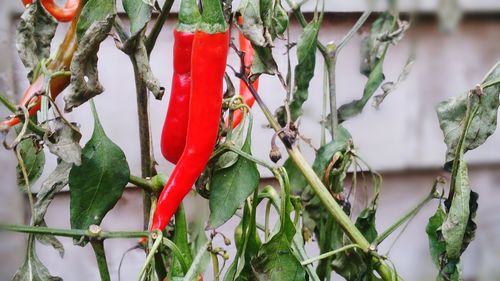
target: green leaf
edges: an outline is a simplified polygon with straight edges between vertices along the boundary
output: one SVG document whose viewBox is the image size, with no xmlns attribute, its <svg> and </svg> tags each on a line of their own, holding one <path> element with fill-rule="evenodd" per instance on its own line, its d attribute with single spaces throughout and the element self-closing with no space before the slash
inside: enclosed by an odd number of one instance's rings
<svg viewBox="0 0 500 281">
<path fill-rule="evenodd" d="M 115 4 L 115 0 L 88 0 L 82 10 L 78 21 L 77 30 L 77 38 L 79 43 L 80 43 L 84 35 L 91 26 L 99 22 L 103 22 L 107 21 L 107 18 L 111 17 L 113 18 L 116 13 Z M 139 2 L 144 2 L 142 1 L 136 1 Z"/>
<path fill-rule="evenodd" d="M 231 218 L 239 207 L 244 201 L 258 186 L 260 176 L 255 163 L 243 157 L 239 157 L 236 163 L 229 167 L 214 172 L 211 183 L 211 193 L 209 202 L 210 210 L 209 225 L 213 228 L 217 228 Z M 251 134 L 247 133 L 246 141 L 241 150 L 251 155 Z"/>
<path fill-rule="evenodd" d="M 62 281 L 62 278 L 52 276 L 46 267 L 45 267 L 36 254 L 35 248 L 34 237 L 30 235 L 28 239 L 28 245 L 24 262 L 14 275 L 10 281 L 27 281 L 25 280 L 34 281 Z"/>
<path fill-rule="evenodd" d="M 275 0 L 275 3 L 273 8 L 272 25 L 272 36 L 275 37 L 283 37 L 284 33 L 286 30 L 288 26 L 289 20 L 287 11 L 283 8 L 281 0 Z"/>
<path fill-rule="evenodd" d="M 368 80 L 365 85 L 362 98 L 343 105 L 338 109 L 339 122 L 343 122 L 361 113 L 363 109 L 369 100 L 381 84 L 384 81 L 385 77 L 383 73 L 383 60 L 385 56 L 385 52 L 384 54 L 375 66 L 375 68 L 369 73 Z"/>
<path fill-rule="evenodd" d="M 33 185 L 36 181 L 42 174 L 45 163 L 45 155 L 43 150 L 39 150 L 35 144 L 32 139 L 28 138 L 21 141 L 19 145 L 20 153 L 25 168 L 27 173 L 28 181 L 29 185 Z M 19 163 L 16 168 L 17 178 L 17 183 L 19 188 L 24 191 L 27 191 L 28 186 L 24 178 L 21 168 L 20 168 Z"/>
<path fill-rule="evenodd" d="M 339 122 L 345 121 L 359 114 L 384 80 L 383 67 L 384 59 L 388 48 L 391 42 L 390 38 L 386 38 L 393 32 L 396 22 L 396 18 L 390 12 L 385 12 L 379 16 L 376 21 L 372 25 L 371 30 L 369 35 L 363 39 L 361 46 L 361 59 L 360 72 L 368 77 L 367 81 L 364 88 L 362 97 L 349 103 L 342 105 L 338 110 Z"/>
<path fill-rule="evenodd" d="M 367 240 L 371 243 L 377 238 L 378 234 L 376 227 L 375 217 L 378 206 L 378 203 L 382 178 L 379 174 L 370 171 L 372 175 L 373 187 L 373 197 L 369 205 L 364 209 L 361 212 L 356 220 L 355 225 L 360 231 Z"/>
<path fill-rule="evenodd" d="M 51 42 L 56 32 L 57 24 L 53 17 L 49 15 L 41 5 L 39 1 L 35 1 L 33 4 L 28 6 L 22 14 L 16 30 L 16 47 L 20 58 L 23 64 L 28 69 L 28 73 L 27 77 L 31 83 L 34 78 L 34 70 L 43 59 L 49 58 L 50 54 L 50 48 Z"/>
<path fill-rule="evenodd" d="M 332 263 L 332 267 L 335 272 L 347 280 L 373 281 L 382 280 L 374 275 L 371 257 L 367 255 L 356 249 L 351 249 L 346 251 L 345 251 L 336 256 Z"/>
<path fill-rule="evenodd" d="M 151 19 L 152 6 L 146 1 L 128 0 L 123 0 L 122 3 L 124 9 L 129 18 L 130 22 L 130 32 L 134 35 L 142 30 Z"/>
<path fill-rule="evenodd" d="M 304 269 L 296 256 L 292 251 L 291 245 L 296 234 L 295 226 L 290 217 L 292 210 L 292 205 L 290 201 L 290 189 L 288 177 L 286 170 L 282 169 L 279 174 L 275 174 L 279 181 L 282 189 L 280 202 L 274 202 L 278 207 L 280 214 L 280 226 L 279 230 L 269 241 L 262 245 L 257 255 L 253 258 L 251 263 L 256 280 L 291 280 L 298 281 L 306 280 L 306 274 Z"/>
<path fill-rule="evenodd" d="M 100 123 L 95 108 L 92 103 L 94 118 L 94 129 L 92 137 L 82 150 L 82 164 L 79 166 L 73 166 L 69 175 L 70 199 L 70 213 L 71 227 L 75 229 L 88 229 L 89 226 L 94 224 L 99 225 L 106 214 L 111 210 L 121 197 L 130 175 L 129 167 L 124 154 L 122 150 L 107 137 Z M 79 241 L 79 244 L 84 245 L 86 241 Z"/>
<path fill-rule="evenodd" d="M 482 91 L 482 95 L 479 99 L 476 95 L 470 97 L 469 92 L 440 103 L 437 108 L 437 114 L 439 119 L 439 123 L 444 135 L 444 140 L 447 146 L 446 159 L 446 165 L 449 169 L 451 162 L 456 158 L 456 149 L 458 145 L 465 122 L 463 122 L 466 114 L 469 97 L 472 98 L 472 104 L 479 104 L 478 110 L 470 125 L 465 140 L 464 153 L 474 149 L 483 144 L 487 139 L 491 135 L 496 131 L 498 108 L 500 104 L 499 98 L 500 90 L 500 61 L 493 68 L 486 76 L 481 85 L 486 86 Z"/>
<path fill-rule="evenodd" d="M 349 143 L 352 138 L 349 132 L 344 128 L 340 127 L 337 137 L 334 141 L 330 142 L 323 146 L 319 148 L 317 152 L 316 157 L 313 163 L 312 167 L 320 179 L 324 179 L 325 171 L 327 167 L 336 153 L 343 154 L 349 146 Z"/>
<path fill-rule="evenodd" d="M 246 140 L 245 133 L 244 135 L 245 129 L 244 123 L 234 129 L 233 130 L 230 138 L 226 138 L 225 143 L 229 143 L 238 149 L 242 148 Z M 239 158 L 239 155 L 236 153 L 231 151 L 227 151 L 218 158 L 215 166 L 215 170 L 221 170 L 219 169 L 227 168 L 235 164 Z"/>
<path fill-rule="evenodd" d="M 283 165 L 287 172 L 288 173 L 291 187 L 292 194 L 296 195 L 300 195 L 303 191 L 306 186 L 307 186 L 307 182 L 305 178 L 297 166 L 293 161 L 291 158 L 288 158 Z"/>
<path fill-rule="evenodd" d="M 264 47 L 260 47 L 256 45 L 252 44 L 255 53 L 253 62 L 252 62 L 250 74 L 250 80 L 253 81 L 258 78 L 261 74 L 266 74 L 273 75 L 278 72 L 278 67 L 276 62 L 274 59 L 271 48 Z"/>
<path fill-rule="evenodd" d="M 284 233 L 280 231 L 280 233 L 272 237 L 270 241 L 264 244 L 259 251 L 258 255 L 252 261 L 252 267 L 256 275 L 256 280 L 266 280 L 279 281 L 283 280 L 292 281 L 301 281 L 306 280 L 305 272 L 301 264 L 293 254 L 290 245 L 291 241 L 289 241 Z"/>
<path fill-rule="evenodd" d="M 446 218 L 446 214 L 442 208 L 440 204 L 436 212 L 433 216 L 429 218 L 429 221 L 426 227 L 426 232 L 428 236 L 429 242 L 429 248 L 431 257 L 434 264 L 439 268 L 441 267 L 440 260 L 441 256 L 443 255 L 446 249 L 446 245 L 442 238 L 441 227 L 443 223 Z"/>
<path fill-rule="evenodd" d="M 316 53 L 318 33 L 319 33 L 320 22 L 315 19 L 308 24 L 304 29 L 297 43 L 297 55 L 298 63 L 295 68 L 295 74 L 294 81 L 295 88 L 290 105 L 290 111 L 292 120 L 295 121 L 302 113 L 302 107 L 304 103 L 308 98 L 308 91 L 310 82 L 314 75 L 314 72 L 316 60 Z M 279 117 L 280 120 L 284 120 L 284 117 Z"/>
</svg>

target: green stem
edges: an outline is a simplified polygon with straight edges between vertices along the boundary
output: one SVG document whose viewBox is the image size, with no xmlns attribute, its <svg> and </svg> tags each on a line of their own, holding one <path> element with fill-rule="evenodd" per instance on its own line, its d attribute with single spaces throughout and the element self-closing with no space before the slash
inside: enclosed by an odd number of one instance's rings
<svg viewBox="0 0 500 281">
<path fill-rule="evenodd" d="M 500 78 L 492 81 L 489 81 L 481 85 L 481 86 L 483 89 L 488 87 L 493 86 L 499 83 L 500 83 Z"/>
<path fill-rule="evenodd" d="M 147 180 L 137 176 L 131 175 L 130 174 L 129 182 L 139 187 L 140 187 L 149 192 L 153 192 L 155 191 L 155 187 L 153 185 L 150 180 Z"/>
<path fill-rule="evenodd" d="M 350 40 L 358 31 L 366 21 L 369 17 L 372 12 L 372 7 L 371 9 L 372 3 L 374 1 L 369 1 L 372 2 L 368 5 L 370 5 L 369 9 L 365 11 L 354 25 L 348 32 L 340 41 L 337 45 L 336 52 L 339 53 L 339 52 Z"/>
<path fill-rule="evenodd" d="M 3 95 L 0 94 L 0 103 L 2 103 L 7 109 L 13 113 L 17 113 L 17 106 L 12 103 Z M 28 128 L 34 133 L 42 137 L 43 137 L 46 131 L 41 127 L 35 124 L 35 123 L 28 119 Z M 22 119 L 20 121 L 24 122 Z"/>
<path fill-rule="evenodd" d="M 34 234 L 49 235 L 74 238 L 79 238 L 83 236 L 90 238 L 110 239 L 117 238 L 140 238 L 149 236 L 151 232 L 143 231 L 128 231 L 106 232 L 102 231 L 98 233 L 92 233 L 88 230 L 72 229 L 60 229 L 44 227 L 36 226 L 23 225 L 9 224 L 0 224 L 0 230 Z"/>
<path fill-rule="evenodd" d="M 148 36 L 146 37 L 145 41 L 145 45 L 148 55 L 148 57 L 151 53 L 162 28 L 169 14 L 171 9 L 174 2 L 174 0 L 166 0 L 163 5 L 162 8 L 161 12 L 157 18 Z"/>
<path fill-rule="evenodd" d="M 111 280 L 108 267 L 105 253 L 103 240 L 91 240 L 91 244 L 95 254 L 100 275 L 102 281 L 109 281 Z"/>
<path fill-rule="evenodd" d="M 338 127 L 338 115 L 337 111 L 336 92 L 336 62 L 337 60 L 336 55 L 336 51 L 332 50 L 330 53 L 329 61 L 324 61 L 327 66 L 328 77 L 329 87 L 330 112 L 330 118 L 331 134 L 332 140 L 335 140 Z"/>
<path fill-rule="evenodd" d="M 361 249 L 358 245 L 354 244 L 349 244 L 351 245 L 347 245 L 335 250 L 327 252 L 318 256 L 311 258 L 300 263 L 303 265 L 307 265 L 320 260 L 327 258 L 347 250 L 356 248 Z"/>
<path fill-rule="evenodd" d="M 434 193 L 435 189 L 433 191 L 417 204 L 414 208 L 409 211 L 393 224 L 381 234 L 374 240 L 373 244 L 377 245 L 384 241 L 387 237 L 391 235 L 394 231 L 411 218 L 415 216 L 425 205 L 433 199 L 434 199 Z"/>
<path fill-rule="evenodd" d="M 163 239 L 163 233 L 159 230 L 155 232 L 156 236 L 155 240 L 153 244 L 140 271 L 137 278 L 138 281 L 142 280 L 143 277 L 146 272 L 147 269 L 151 263 L 157 250 L 162 243 Z"/>
<path fill-rule="evenodd" d="M 218 258 L 216 253 L 211 253 L 210 252 L 212 261 L 213 269 L 213 273 L 214 279 L 215 281 L 219 281 L 220 272 L 219 267 L 219 263 Z"/>
<path fill-rule="evenodd" d="M 229 150 L 245 158 L 262 166 L 267 168 L 272 171 L 276 169 L 274 166 L 266 162 L 256 158 L 249 154 L 243 151 L 234 145 L 226 144 L 222 146 L 225 147 Z"/>
</svg>

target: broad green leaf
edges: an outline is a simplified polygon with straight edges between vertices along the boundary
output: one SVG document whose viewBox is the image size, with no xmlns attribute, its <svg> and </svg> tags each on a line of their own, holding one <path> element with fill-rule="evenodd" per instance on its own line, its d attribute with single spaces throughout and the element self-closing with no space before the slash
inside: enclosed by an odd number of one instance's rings
<svg viewBox="0 0 500 281">
<path fill-rule="evenodd" d="M 211 193 L 209 202 L 210 212 L 209 225 L 213 228 L 217 228 L 228 220 L 233 216 L 237 209 L 245 200 L 258 186 L 260 176 L 255 163 L 243 157 L 239 157 L 236 163 L 229 167 L 214 172 L 211 183 Z M 248 132 L 245 143 L 241 150 L 250 154 L 251 142 L 251 134 Z"/>
<path fill-rule="evenodd" d="M 360 251 L 356 249 L 350 249 L 336 256 L 332 263 L 332 267 L 335 272 L 347 280 L 373 281 L 382 280 L 375 276 L 373 270 L 371 257 L 366 255 Z"/>
<path fill-rule="evenodd" d="M 302 281 L 306 280 L 305 270 L 291 251 L 290 241 L 286 237 L 285 233 L 280 232 L 280 233 L 272 237 L 270 241 L 264 244 L 261 248 L 258 254 L 252 261 L 252 266 L 256 275 L 256 280 L 264 280 L 279 281 L 283 280 L 292 281 Z"/>
<path fill-rule="evenodd" d="M 12 281 L 62 281 L 62 278 L 52 276 L 48 270 L 43 264 L 38 257 L 36 253 L 35 248 L 34 237 L 30 235 L 28 239 L 28 244 L 26 252 L 25 260 L 21 266 L 14 275 L 11 280 Z"/>
<path fill-rule="evenodd" d="M 297 43 L 297 55 L 298 63 L 295 68 L 294 89 L 293 95 L 290 104 L 290 111 L 292 120 L 295 121 L 302 113 L 302 106 L 308 98 L 308 91 L 310 82 L 314 75 L 314 72 L 316 60 L 316 55 L 317 41 L 319 30 L 320 22 L 315 19 L 308 24 L 304 29 Z M 278 119 L 284 120 L 284 117 L 279 117 Z"/>
<path fill-rule="evenodd" d="M 361 73 L 368 77 L 368 79 L 364 87 L 363 94 L 361 98 L 341 106 L 338 111 L 339 122 L 343 122 L 359 114 L 384 80 L 383 67 L 384 59 L 391 41 L 386 37 L 395 29 L 396 19 L 390 12 L 385 12 L 379 16 L 372 25 L 369 35 L 363 39 L 361 46 L 361 56 L 362 58 L 360 68 Z"/>
<path fill-rule="evenodd" d="M 129 167 L 124 154 L 122 150 L 107 137 L 98 118 L 95 108 L 92 103 L 94 118 L 94 129 L 92 137 L 82 150 L 82 162 L 80 166 L 73 166 L 69 175 L 70 199 L 70 213 L 71 227 L 74 229 L 87 229 L 91 224 L 99 225 L 106 214 L 111 210 L 121 197 L 130 175 Z M 85 243 L 85 241 L 80 241 L 80 243 Z"/>
<path fill-rule="evenodd" d="M 470 96 L 469 92 L 440 103 L 437 108 L 437 114 L 439 119 L 439 123 L 444 135 L 444 140 L 447 146 L 446 159 L 446 165 L 448 168 L 456 156 L 456 151 L 465 122 L 464 119 L 466 115 L 468 101 L 471 97 L 473 106 L 479 103 L 479 107 L 475 116 L 471 122 L 470 127 L 465 138 L 464 152 L 475 149 L 486 141 L 488 137 L 496 131 L 498 108 L 500 104 L 499 98 L 500 90 L 500 63 L 497 63 L 487 75 L 481 84 L 484 88 L 482 90 L 482 95 L 479 99 L 476 95 Z"/>
<path fill-rule="evenodd" d="M 20 154 L 27 174 L 28 180 L 29 185 L 33 185 L 36 181 L 42 174 L 45 163 L 45 155 L 43 150 L 38 150 L 32 139 L 27 138 L 19 143 Z M 16 168 L 17 180 L 18 187 L 23 191 L 27 191 L 28 186 L 25 181 L 23 173 L 18 163 Z"/>
<path fill-rule="evenodd" d="M 79 43 L 80 43 L 84 35 L 91 26 L 99 22 L 106 22 L 109 17 L 113 18 L 116 13 L 115 2 L 114 0 L 88 0 L 82 10 L 78 21 L 77 30 L 77 38 Z M 142 1 L 136 1 L 139 2 L 144 2 Z"/>
<path fill-rule="evenodd" d="M 433 216 L 429 218 L 429 221 L 426 227 L 426 231 L 429 241 L 429 247 L 430 253 L 432 260 L 439 269 L 441 265 L 440 260 L 446 249 L 445 242 L 442 240 L 441 227 L 443 223 L 446 218 L 446 214 L 440 204 L 436 212 Z"/>
<path fill-rule="evenodd" d="M 28 69 L 28 78 L 31 83 L 34 78 L 34 70 L 43 59 L 49 58 L 50 54 L 50 46 L 57 27 L 57 23 L 52 16 L 49 15 L 41 5 L 39 1 L 35 1 L 33 4 L 28 6 L 21 16 L 19 23 L 16 30 L 16 47 L 20 58 L 23 64 Z"/>
<path fill-rule="evenodd" d="M 82 136 L 75 123 L 71 128 L 60 116 L 51 120 L 44 124 L 44 128 L 48 130 L 44 137 L 44 141 L 51 153 L 57 156 L 63 161 L 71 164 L 80 165 L 81 163 L 81 151 L 82 149 L 79 143 Z"/>
<path fill-rule="evenodd" d="M 139 32 L 144 28 L 151 18 L 152 7 L 147 1 L 127 0 L 123 0 L 122 3 L 124 9 L 129 18 L 130 22 L 130 30 L 133 36 L 134 35 Z"/>
<path fill-rule="evenodd" d="M 288 158 L 283 165 L 283 166 L 286 170 L 289 176 L 289 179 L 291 187 L 292 194 L 296 195 L 300 195 L 303 191 L 306 186 L 307 186 L 307 182 L 305 178 L 302 174 L 297 166 L 293 161 L 291 158 Z"/>
<path fill-rule="evenodd" d="M 286 170 L 282 170 L 279 175 L 282 179 L 278 178 L 281 184 L 281 202 L 274 202 L 280 213 L 280 226 L 279 230 L 269 241 L 262 245 L 256 256 L 253 258 L 251 263 L 256 280 L 306 280 L 306 274 L 304 269 L 297 257 L 292 251 L 292 244 L 296 231 L 294 223 L 290 217 L 292 210 L 292 205 L 290 201 L 290 187 Z"/>
</svg>

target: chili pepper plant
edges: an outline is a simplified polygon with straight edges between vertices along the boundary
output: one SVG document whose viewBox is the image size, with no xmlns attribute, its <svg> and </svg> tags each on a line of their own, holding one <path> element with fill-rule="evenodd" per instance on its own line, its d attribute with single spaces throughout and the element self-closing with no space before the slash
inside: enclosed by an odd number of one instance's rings
<svg viewBox="0 0 500 281">
<path fill-rule="evenodd" d="M 408 212 L 387 229 L 378 229 L 375 221 L 380 194 L 383 190 L 382 176 L 359 155 L 347 121 L 360 114 L 370 101 L 379 106 L 410 73 L 415 57 L 412 52 L 401 74 L 393 81 L 384 75 L 383 65 L 391 60 L 388 50 L 402 40 L 415 23 L 414 14 L 400 14 L 396 1 L 388 1 L 386 11 L 373 12 L 369 6 L 345 35 L 338 40 L 323 43 L 318 37 L 324 18 L 329 16 L 324 10 L 325 1 L 317 0 L 315 11 L 305 16 L 296 0 L 243 0 L 233 7 L 231 0 L 178 0 L 178 14 L 170 13 L 175 0 L 157 1 L 122 0 L 124 14 L 119 14 L 115 0 L 68 0 L 63 7 L 50 0 L 22 0 L 25 8 L 17 26 L 16 45 L 31 84 L 18 102 L 0 94 L 0 101 L 13 113 L 0 123 L 4 146 L 16 155 L 18 185 L 29 200 L 30 218 L 26 225 L 0 223 L 0 230 L 27 233 L 26 259 L 11 280 L 57 280 L 36 255 L 36 240 L 64 252 L 58 237 L 72 237 L 76 246 L 92 245 L 101 279 L 111 281 L 106 254 L 106 239 L 134 239 L 146 257 L 136 280 L 331 280 L 335 274 L 347 280 L 404 280 L 388 257 L 378 253 L 378 246 L 395 232 L 401 230 L 423 207 L 436 209 L 425 228 L 429 241 L 429 258 L 435 263 L 437 280 L 461 280 L 460 257 L 474 237 L 478 195 L 470 186 L 464 154 L 482 144 L 495 131 L 500 89 L 500 64 L 496 64 L 483 80 L 455 97 L 437 104 L 437 117 L 447 148 L 443 163 L 449 179 L 439 178 L 429 185 L 429 193 L 416 207 L 408 206 Z M 104 40 L 114 40 L 118 49 L 128 56 L 134 72 L 141 158 L 141 175 L 131 175 L 125 153 L 108 137 L 101 121 L 93 98 L 100 94 L 115 95 L 119 103 L 132 102 L 106 90 L 100 82 L 97 65 L 99 48 Z M 362 27 L 367 31 L 362 41 L 360 71 L 366 78 L 364 90 L 349 103 L 338 105 L 336 97 L 336 62 L 351 39 Z M 102 220 L 121 198 L 127 184 L 143 190 L 143 229 L 120 231 L 100 228 Z M 150 55 L 168 16 L 177 17 L 177 23 L 166 39 L 173 41 L 173 50 L 160 50 L 172 54 L 173 75 L 166 86 L 160 84 L 150 66 Z M 301 153 L 311 147 L 301 129 L 302 107 L 311 99 L 323 100 L 320 144 L 311 163 Z M 252 155 L 252 111 L 262 111 L 268 122 L 268 129 L 273 131 L 268 159 L 258 159 Z M 70 192 L 70 229 L 56 229 L 47 225 L 44 216 L 55 196 L 67 186 Z M 187 221 L 182 201 L 190 191 L 208 200 L 208 220 L 192 224 Z M 92 138 L 82 144 L 79 120 L 71 120 L 64 114 L 90 102 L 94 120 Z M 162 151 L 153 151 L 150 118 L 165 119 L 160 141 Z M 165 94 L 171 96 L 163 116 L 151 116 L 148 105 L 160 101 Z M 58 156 L 57 166 L 47 178 L 41 179 L 46 152 Z M 63 40 L 57 48 L 50 47 L 59 22 L 71 22 Z M 361 207 L 355 197 L 358 181 L 368 188 L 371 199 Z M 272 92 L 258 84 L 261 77 L 279 80 L 282 92 Z M 170 174 L 157 173 L 158 165 L 154 157 L 163 157 L 176 166 Z M 323 77 L 323 93 L 310 92 L 310 81 L 316 75 Z M 270 108 L 260 96 L 274 94 L 283 103 L 279 108 Z M 275 178 L 275 185 L 259 186 L 263 169 Z M 218 230 L 233 217 L 240 222 L 232 233 Z M 292 19 L 302 27 L 300 37 L 291 38 L 289 30 Z M 321 254 L 313 257 L 304 247 L 315 243 Z M 284 55 L 274 50 L 277 43 L 286 44 L 287 51 Z M 323 60 L 324 73 L 315 72 L 316 63 Z M 37 180 L 42 183 L 36 195 L 30 188 Z M 257 208 L 265 209 L 265 217 L 257 217 Z M 271 224 L 270 213 L 277 214 L 278 220 Z M 237 62 L 227 62 L 230 54 L 238 58 Z M 55 104 L 58 99 L 64 103 L 64 109 Z M 232 246 L 236 255 L 227 254 Z M 298 63 L 291 65 L 293 55 Z"/>
</svg>

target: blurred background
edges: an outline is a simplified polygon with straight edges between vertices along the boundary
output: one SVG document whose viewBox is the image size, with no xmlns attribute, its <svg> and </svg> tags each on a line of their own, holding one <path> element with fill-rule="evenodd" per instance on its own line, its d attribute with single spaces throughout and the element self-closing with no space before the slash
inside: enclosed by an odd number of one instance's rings
<svg viewBox="0 0 500 281">
<path fill-rule="evenodd" d="M 436 105 L 441 101 L 464 92 L 476 85 L 500 58 L 500 2 L 496 0 L 459 0 L 460 12 L 453 9 L 445 13 L 439 7 L 440 3 L 455 1 L 400 1 L 402 11 L 408 12 L 416 5 L 420 15 L 403 40 L 396 46 L 390 48 L 384 66 L 386 81 L 395 81 L 402 70 L 415 41 L 416 59 L 409 76 L 377 109 L 368 104 L 361 115 L 344 123 L 352 135 L 359 155 L 384 176 L 377 220 L 379 230 L 383 230 L 423 198 L 430 190 L 436 176 L 450 177 L 442 168 L 446 149 L 435 111 Z M 483 146 L 466 154 L 472 188 L 480 194 L 476 237 L 463 256 L 463 269 L 466 280 L 500 280 L 500 204 L 500 132 L 496 132 Z M 132 66 L 127 56 L 117 49 L 111 37 L 103 43 L 99 52 L 99 77 L 106 91 L 95 99 L 104 129 L 110 138 L 124 150 L 133 174 L 140 175 L 140 158 L 135 91 Z M 391 249 L 391 245 L 396 235 L 391 236 L 380 248 L 380 253 L 387 254 L 405 280 L 434 280 L 437 272 L 431 261 L 425 229 L 428 219 L 436 209 L 436 202 L 431 202 L 417 215 Z M 17 20 L 24 9 L 20 0 L 0 1 L 0 92 L 17 101 L 27 86 L 26 72 L 17 55 L 14 38 Z M 177 2 L 150 57 L 153 71 L 168 91 L 162 101 L 150 100 L 153 142 L 159 172 L 168 173 L 174 167 L 162 158 L 159 148 L 159 139 L 169 97 L 170 80 L 172 73 L 172 29 L 176 21 Z M 73 246 L 71 239 L 61 238 L 66 250 L 63 260 L 53 248 L 37 245 L 37 253 L 51 273 L 66 280 L 99 280 L 98 270 L 91 247 Z M 16 187 L 15 158 L 13 152 L 0 149 L 0 222 L 27 223 L 29 210 L 27 198 Z M 359 73 L 360 42 L 376 13 L 343 50 L 337 62 L 337 90 L 338 104 L 343 104 L 361 96 L 366 78 Z M 326 13 L 319 39 L 324 43 L 339 40 L 348 31 L 366 8 L 366 1 L 353 1 L 327 0 Z M 140 190 L 130 187 L 117 205 L 105 218 L 102 225 L 104 230 L 139 230 L 142 226 L 142 202 Z M 301 133 L 310 138 L 315 147 L 319 146 L 322 92 L 323 66 L 321 56 L 317 54 L 315 77 L 312 81 L 300 126 Z M 0 238 L 0 280 L 9 280 L 22 262 L 25 252 L 26 235 L 1 233 Z M 272 132 L 258 106 L 254 108 L 253 153 L 257 158 L 268 159 Z M 69 194 L 66 188 L 53 202 L 48 211 L 46 221 L 50 227 L 69 228 Z M 105 244 L 110 272 L 113 280 L 118 280 L 118 265 L 124 252 L 137 243 L 135 239 L 123 240 L 107 240 Z M 260 92 L 263 99 L 273 110 L 281 104 L 285 95 L 276 77 L 263 76 L 260 83 Z M 134 280 L 145 258 L 143 251 L 135 250 L 126 255 L 121 272 L 121 280 Z M 90 138 L 93 123 L 89 105 L 85 104 L 67 115 L 69 119 L 80 123 L 83 134 L 82 145 Z M 207 200 L 191 195 L 185 202 L 189 219 L 209 215 Z M 274 52 L 280 68 L 286 72 L 286 60 L 284 42 L 279 42 Z M 41 182 L 55 167 L 57 160 L 47 153 L 45 173 L 33 188 L 35 193 Z M 296 41 L 300 35 L 301 28 L 291 15 L 291 40 Z M 219 229 L 231 237 L 238 219 L 233 218 Z M 68 26 L 62 23 L 53 42 L 53 50 L 57 47 Z M 455 30 L 443 32 L 443 23 L 453 26 L 457 14 L 462 16 Z M 303 152 L 312 164 L 315 152 L 302 143 Z M 315 1 L 310 0 L 303 8 L 303 12 L 313 12 Z M 268 172 L 261 169 L 263 183 L 273 183 Z M 307 247 L 309 257 L 319 254 L 311 242 Z M 238 66 L 236 58 L 231 52 L 229 63 Z M 0 116 L 8 116 L 7 110 L 0 106 Z M 209 268 L 205 280 L 212 280 Z M 292 65 L 296 64 L 295 49 L 292 58 Z"/>
</svg>

